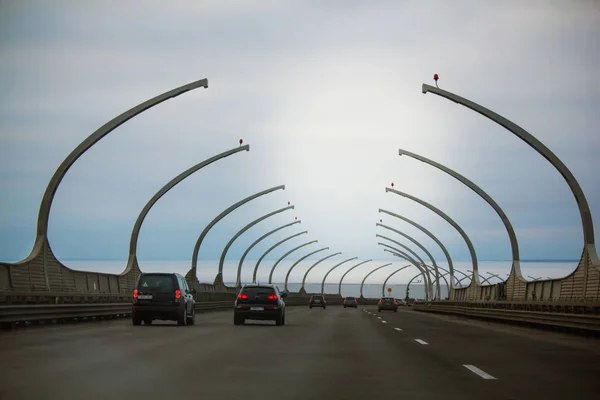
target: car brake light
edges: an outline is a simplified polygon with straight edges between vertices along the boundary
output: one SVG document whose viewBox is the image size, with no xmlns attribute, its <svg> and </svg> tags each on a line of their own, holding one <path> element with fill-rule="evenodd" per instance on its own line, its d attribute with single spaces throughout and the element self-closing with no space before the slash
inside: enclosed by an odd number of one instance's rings
<svg viewBox="0 0 600 400">
<path fill-rule="evenodd" d="M 397 302 L 395 300 L 393 304 L 396 305 L 397 305 Z"/>
<path fill-rule="evenodd" d="M 136 299 L 138 298 L 138 291 L 136 288 L 133 292 L 133 298 Z"/>
<path fill-rule="evenodd" d="M 382 301 L 380 300 L 378 304 L 381 305 L 382 305 Z"/>
<path fill-rule="evenodd" d="M 180 299 L 181 297 L 181 290 L 177 289 L 175 292 L 175 297 L 176 299 Z"/>
<path fill-rule="evenodd" d="M 238 299 L 248 299 L 248 295 L 243 293 L 241 293 L 238 295 Z"/>
<path fill-rule="evenodd" d="M 267 299 L 268 298 L 270 300 L 277 300 L 278 298 L 278 296 L 276 295 L 268 295 Z"/>
</svg>

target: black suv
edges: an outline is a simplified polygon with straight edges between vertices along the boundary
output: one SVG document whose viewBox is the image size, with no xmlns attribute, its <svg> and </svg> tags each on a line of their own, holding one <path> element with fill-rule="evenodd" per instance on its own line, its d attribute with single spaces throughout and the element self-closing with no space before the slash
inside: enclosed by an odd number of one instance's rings
<svg viewBox="0 0 600 400">
<path fill-rule="evenodd" d="M 177 321 L 178 325 L 193 325 L 195 322 L 195 301 L 183 276 L 176 273 L 142 273 L 138 279 L 133 295 L 132 314 L 132 319 L 133 325 L 140 325 L 143 320 L 146 325 L 152 324 L 153 319 Z"/>
<path fill-rule="evenodd" d="M 343 301 L 344 308 L 351 307 L 357 308 L 358 305 L 357 300 L 355 297 L 345 297 Z"/>
<path fill-rule="evenodd" d="M 390 310 L 396 312 L 397 312 L 398 308 L 398 304 L 394 298 L 388 297 L 382 297 L 378 303 L 378 312 L 380 312 L 383 310 Z"/>
<path fill-rule="evenodd" d="M 309 308 L 317 307 L 321 307 L 326 310 L 326 301 L 323 295 L 312 295 L 309 301 Z"/>
<path fill-rule="evenodd" d="M 234 325 L 243 325 L 246 319 L 253 320 L 274 320 L 278 326 L 285 325 L 285 303 L 282 298 L 288 297 L 286 293 L 282 293 L 278 294 L 278 290 L 272 285 L 261 284 L 243 285 L 234 304 Z"/>
</svg>

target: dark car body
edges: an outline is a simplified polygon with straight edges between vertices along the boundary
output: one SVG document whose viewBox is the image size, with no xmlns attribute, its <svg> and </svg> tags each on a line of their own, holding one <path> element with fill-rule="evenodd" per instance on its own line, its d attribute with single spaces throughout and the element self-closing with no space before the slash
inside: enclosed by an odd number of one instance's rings
<svg viewBox="0 0 600 400">
<path fill-rule="evenodd" d="M 382 297 L 378 303 L 378 312 L 380 312 L 383 310 L 390 310 L 396 312 L 397 312 L 398 308 L 398 304 L 394 298 L 388 297 Z"/>
<path fill-rule="evenodd" d="M 242 325 L 247 320 L 274 320 L 278 326 L 285 324 L 285 303 L 283 299 L 288 295 L 285 293 L 280 293 L 273 285 L 258 284 L 252 285 L 244 285 L 241 289 L 234 304 L 234 325 Z"/>
<path fill-rule="evenodd" d="M 168 320 L 177 321 L 178 325 L 193 325 L 195 322 L 195 301 L 184 277 L 176 273 L 142 273 L 138 279 L 133 295 L 132 310 L 132 319 L 133 325 L 140 325 L 143 320 L 146 325 L 151 324 L 153 320 Z"/>
<path fill-rule="evenodd" d="M 326 310 L 326 301 L 323 295 L 312 295 L 309 301 L 309 308 L 317 307 L 321 307 Z"/>
<path fill-rule="evenodd" d="M 344 308 L 351 307 L 357 308 L 358 307 L 358 303 L 356 298 L 354 297 L 345 297 L 343 301 Z"/>
</svg>

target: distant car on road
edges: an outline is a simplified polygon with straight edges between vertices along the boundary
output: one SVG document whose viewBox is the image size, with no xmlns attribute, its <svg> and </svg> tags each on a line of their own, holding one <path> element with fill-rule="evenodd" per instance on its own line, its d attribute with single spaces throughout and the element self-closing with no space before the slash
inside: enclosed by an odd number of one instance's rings
<svg viewBox="0 0 600 400">
<path fill-rule="evenodd" d="M 285 325 L 285 315 L 286 308 L 283 298 L 287 297 L 287 293 L 278 293 L 278 291 L 273 285 L 263 284 L 251 284 L 249 285 L 244 285 L 237 297 L 234 306 L 234 325 L 240 325 L 244 324 L 246 320 L 271 320 L 275 321 L 277 326 Z"/>
<path fill-rule="evenodd" d="M 395 299 L 399 306 L 404 306 L 406 305 L 403 299 L 397 298 Z"/>
<path fill-rule="evenodd" d="M 321 307 L 326 310 L 326 301 L 323 295 L 312 295 L 309 301 L 309 308 L 317 307 Z"/>
<path fill-rule="evenodd" d="M 195 324 L 195 301 L 185 279 L 182 275 L 175 273 L 142 273 L 138 279 L 136 286 L 133 293 L 132 310 L 132 321 L 133 325 L 140 325 L 143 320 L 145 325 L 150 325 L 153 320 L 168 320 L 177 321 L 178 325 L 191 325 Z"/>
<path fill-rule="evenodd" d="M 398 308 L 398 304 L 396 300 L 396 299 L 389 297 L 382 297 L 378 303 L 378 312 L 380 312 L 383 310 L 391 310 L 395 312 L 397 312 Z"/>
<path fill-rule="evenodd" d="M 358 305 L 357 300 L 355 297 L 345 297 L 343 301 L 344 308 L 351 307 L 353 307 L 357 309 Z"/>
</svg>

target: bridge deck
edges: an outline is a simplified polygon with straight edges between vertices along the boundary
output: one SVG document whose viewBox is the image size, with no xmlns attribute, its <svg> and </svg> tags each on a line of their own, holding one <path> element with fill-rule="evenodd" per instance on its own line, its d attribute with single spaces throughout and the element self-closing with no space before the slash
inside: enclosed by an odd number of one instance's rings
<svg viewBox="0 0 600 400">
<path fill-rule="evenodd" d="M 195 326 L 179 327 L 170 323 L 133 327 L 128 319 L 38 328 L 34 327 L 0 334 L 0 352 L 4 367 L 0 376 L 0 398 L 84 398 L 88 399 L 155 398 L 171 398 L 176 395 L 211 397 L 216 399 L 265 398 L 310 399 L 328 398 L 351 399 L 397 398 L 424 399 L 594 398 L 600 388 L 598 379 L 600 347 L 597 340 L 428 314 L 402 309 L 397 313 L 376 313 L 375 306 L 361 307 L 357 310 L 331 306 L 327 310 L 290 307 L 285 327 L 276 327 L 269 322 L 233 327 L 231 311 L 200 314 Z"/>
</svg>

